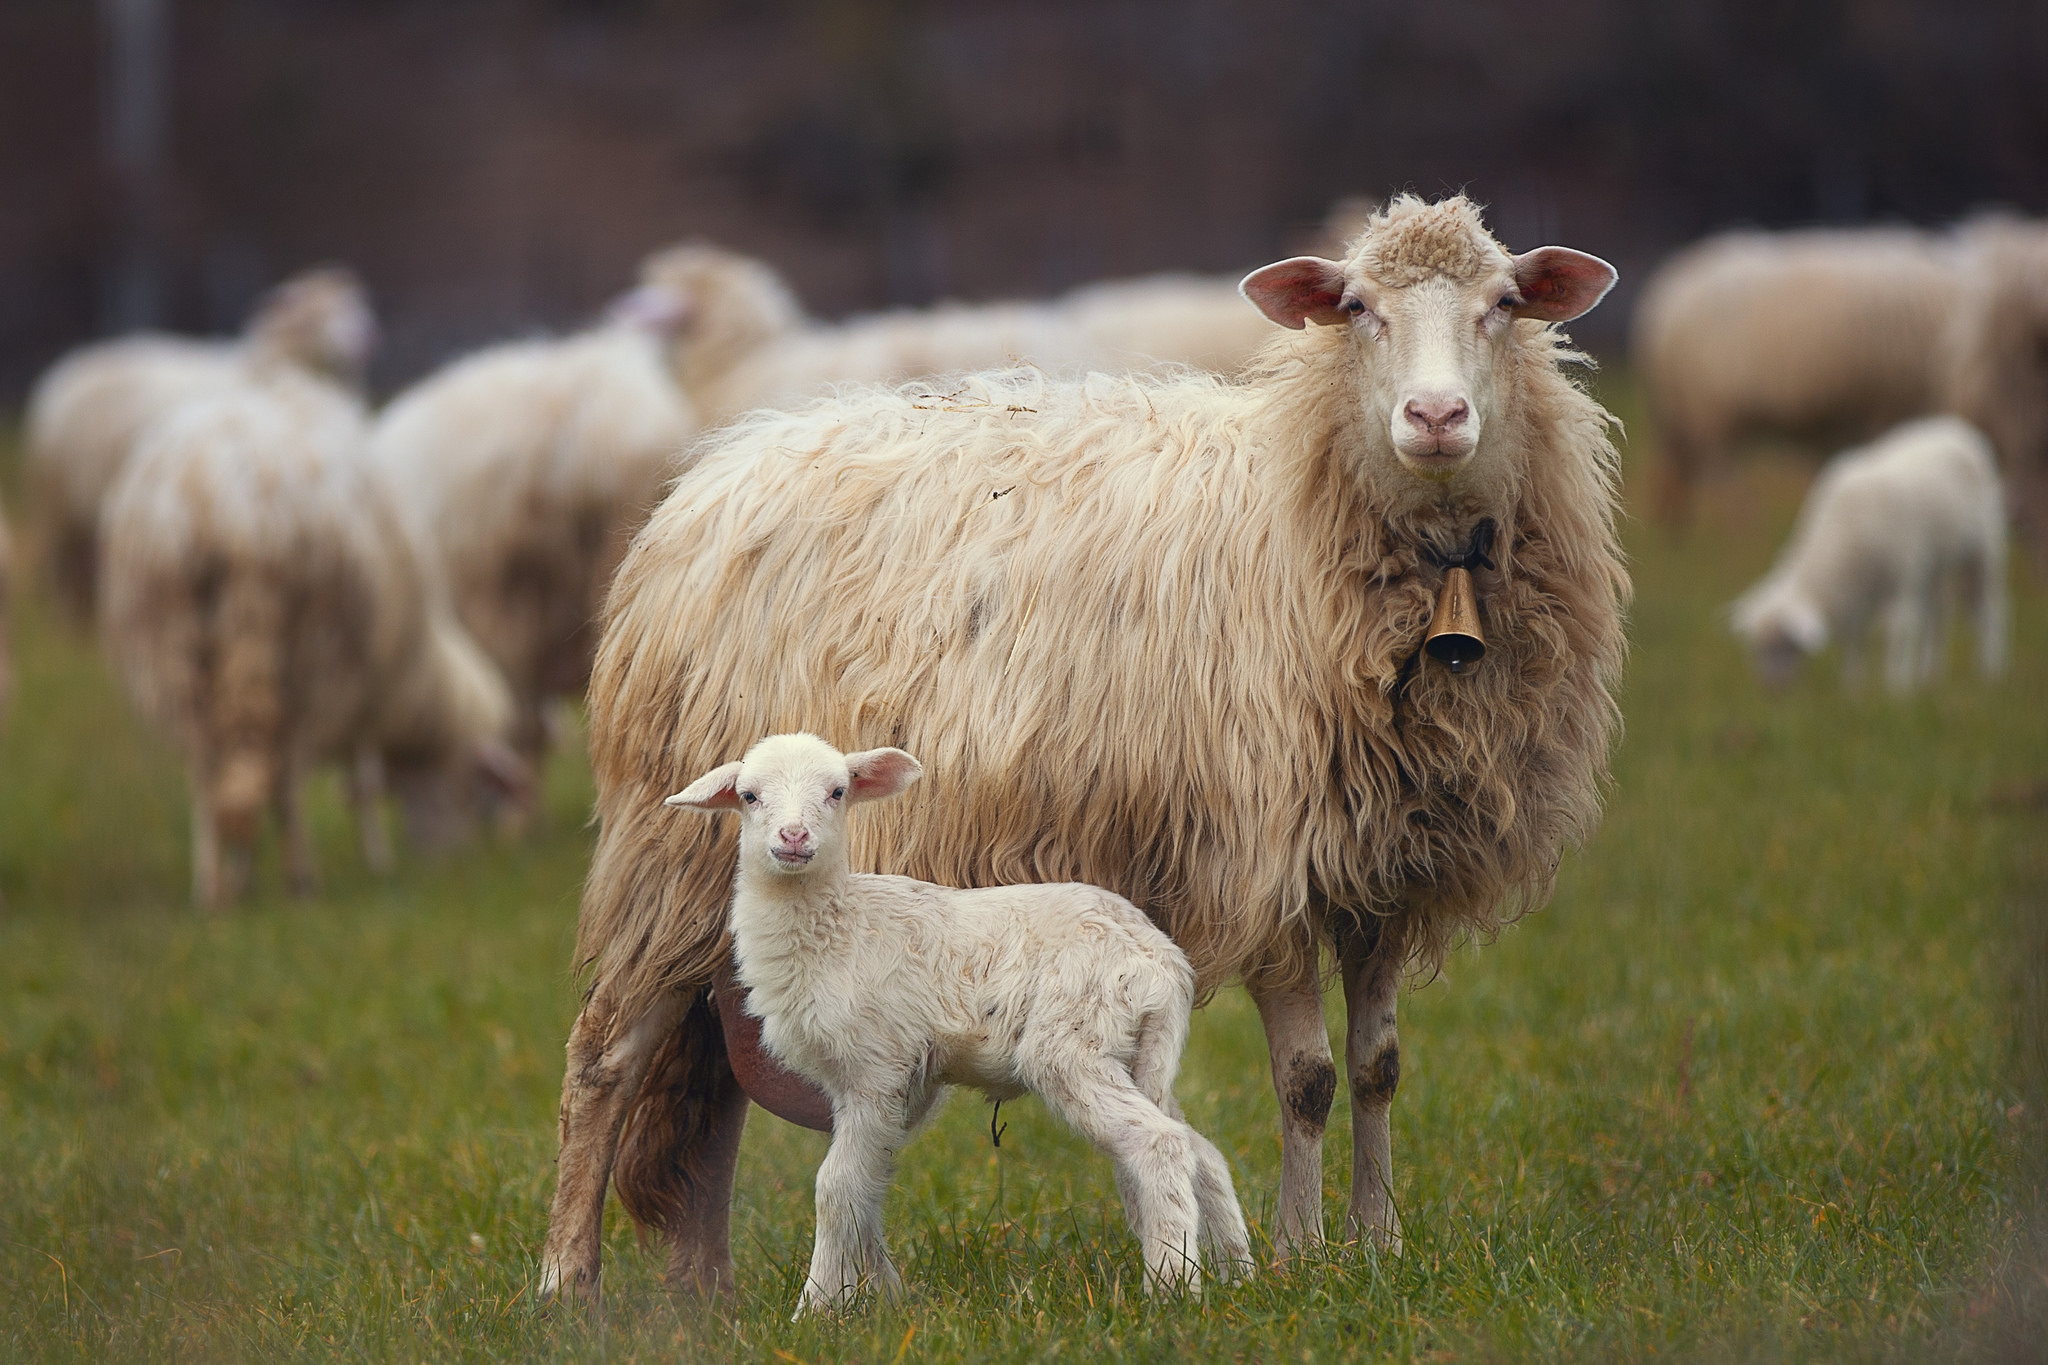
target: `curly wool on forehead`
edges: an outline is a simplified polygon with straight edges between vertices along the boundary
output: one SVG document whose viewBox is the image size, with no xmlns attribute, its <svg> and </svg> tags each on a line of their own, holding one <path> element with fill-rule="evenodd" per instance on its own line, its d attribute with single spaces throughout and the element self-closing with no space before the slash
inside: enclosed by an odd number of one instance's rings
<svg viewBox="0 0 2048 1365">
<path fill-rule="evenodd" d="M 1475 281 L 1512 267 L 1512 257 L 1485 229 L 1476 206 L 1461 195 L 1431 205 L 1410 194 L 1393 199 L 1384 210 L 1372 215 L 1353 246 L 1350 261 L 1382 284 L 1402 288 L 1439 274 L 1463 282 Z"/>
</svg>

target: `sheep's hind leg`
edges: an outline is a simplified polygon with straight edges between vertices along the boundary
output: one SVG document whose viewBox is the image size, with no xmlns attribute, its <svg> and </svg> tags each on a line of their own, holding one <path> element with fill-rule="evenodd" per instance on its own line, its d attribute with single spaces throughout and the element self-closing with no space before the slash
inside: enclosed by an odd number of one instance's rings
<svg viewBox="0 0 2048 1365">
<path fill-rule="evenodd" d="M 1131 1077 L 1105 1062 L 1064 1068 L 1036 1088 L 1049 1106 L 1116 1162 L 1127 1217 L 1141 1245 L 1146 1264 L 1148 1292 L 1157 1292 L 1198 1286 L 1201 1214 L 1196 1190 L 1198 1137 L 1185 1122 L 1169 1116 L 1140 1090 Z"/>
<path fill-rule="evenodd" d="M 369 870 L 379 875 L 388 874 L 394 867 L 393 849 L 383 816 L 383 800 L 386 790 L 386 776 L 382 755 L 375 746 L 367 743 L 356 747 L 350 771 L 350 795 L 357 823 L 363 859 Z"/>
<path fill-rule="evenodd" d="M 816 1221 L 813 1256 L 794 1317 L 847 1306 L 865 1288 L 874 1288 L 890 1299 L 901 1296 L 902 1281 L 887 1252 L 882 1226 L 883 1204 L 894 1174 L 895 1154 L 907 1136 L 902 1125 L 875 1104 L 856 1101 L 835 1109 L 832 1142 L 816 1176 Z"/>
<path fill-rule="evenodd" d="M 313 893 L 317 879 L 314 855 L 309 828 L 305 819 L 302 795 L 303 764 L 295 757 L 286 760 L 279 775 L 274 801 L 282 837 L 287 886 L 292 895 L 305 898 Z"/>
<path fill-rule="evenodd" d="M 561 1107 L 557 1182 L 541 1264 L 539 1296 L 544 1302 L 563 1296 L 594 1302 L 598 1301 L 603 1210 L 621 1127 L 655 1048 L 673 1024 L 681 1002 L 672 998 L 621 1028 L 610 993 L 601 981 L 588 999 L 570 1034 Z"/>
<path fill-rule="evenodd" d="M 1282 1135 L 1282 1171 L 1275 1245 L 1282 1261 L 1322 1240 L 1322 1138 L 1335 1091 L 1336 1077 L 1313 959 L 1297 979 L 1280 984 L 1259 981 L 1248 986 L 1266 1032 L 1274 1086 L 1278 1097 Z"/>
<path fill-rule="evenodd" d="M 1404 944 L 1400 923 L 1369 915 L 1361 925 L 1345 927 L 1340 940 L 1339 957 L 1348 1017 L 1346 1056 L 1352 1115 L 1353 1159 L 1352 1186 L 1346 1229 L 1347 1238 L 1375 1240 L 1397 1253 L 1402 1249 L 1399 1214 L 1392 1198 L 1391 1107 L 1400 1077 L 1396 1001 Z"/>
<path fill-rule="evenodd" d="M 671 1289 L 706 1296 L 731 1292 L 735 1286 L 730 1244 L 730 1212 L 740 1147 L 750 1101 L 729 1063 L 728 1041 L 709 993 L 700 993 L 655 1049 L 618 1148 L 612 1179 L 622 1203 L 641 1224 L 657 1231 L 669 1242 L 668 1283 Z"/>
<path fill-rule="evenodd" d="M 191 779 L 192 851 L 193 898 L 197 908 L 210 911 L 221 909 L 223 901 L 222 845 L 206 778 L 196 767 Z"/>
</svg>

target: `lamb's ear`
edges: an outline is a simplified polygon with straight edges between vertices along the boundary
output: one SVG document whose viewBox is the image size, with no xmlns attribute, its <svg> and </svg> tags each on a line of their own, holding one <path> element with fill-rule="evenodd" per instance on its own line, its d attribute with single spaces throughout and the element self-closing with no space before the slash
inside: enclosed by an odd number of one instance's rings
<svg viewBox="0 0 2048 1365">
<path fill-rule="evenodd" d="M 663 805 L 710 811 L 739 810 L 742 804 L 736 790 L 737 779 L 743 762 L 736 760 L 717 767 L 694 781 L 681 791 L 666 798 Z"/>
<path fill-rule="evenodd" d="M 848 804 L 890 798 L 900 793 L 922 776 L 922 764 L 902 749 L 883 747 L 846 755 L 852 785 L 846 797 Z"/>
<path fill-rule="evenodd" d="M 1613 265 L 1587 253 L 1560 246 L 1544 246 L 1514 257 L 1515 286 L 1523 301 L 1511 310 L 1514 316 L 1553 322 L 1567 322 L 1582 316 L 1599 303 L 1619 277 Z"/>
<path fill-rule="evenodd" d="M 1288 329 L 1303 330 L 1307 322 L 1333 326 L 1349 319 L 1341 307 L 1347 286 L 1342 267 L 1336 262 L 1316 256 L 1301 256 L 1274 263 L 1248 274 L 1240 284 L 1240 292 L 1270 320 Z"/>
</svg>

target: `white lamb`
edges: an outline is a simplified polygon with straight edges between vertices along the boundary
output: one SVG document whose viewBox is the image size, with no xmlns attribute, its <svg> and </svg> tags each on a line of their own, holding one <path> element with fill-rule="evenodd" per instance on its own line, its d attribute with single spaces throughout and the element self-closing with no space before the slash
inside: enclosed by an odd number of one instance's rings
<svg viewBox="0 0 2048 1365">
<path fill-rule="evenodd" d="M 821 1086 L 832 1099 L 833 1141 L 816 1179 L 816 1245 L 797 1314 L 837 1305 L 866 1286 L 894 1295 L 902 1284 L 883 1243 L 882 1209 L 897 1152 L 928 1114 L 944 1085 L 970 1085 L 999 1101 L 1031 1092 L 1113 1158 L 1128 1220 L 1143 1246 L 1152 1290 L 1198 1284 L 1198 1240 L 1225 1278 L 1250 1270 L 1248 1238 L 1226 1163 L 1215 1147 L 1182 1120 L 1171 1088 L 1188 1030 L 1196 978 L 1185 955 L 1129 901 L 1101 888 L 1077 883 L 956 890 L 904 877 L 849 873 L 845 808 L 898 794 L 921 776 L 921 764 L 898 748 L 878 748 L 846 755 L 809 733 L 771 736 L 667 799 L 668 805 L 741 813 L 740 855 L 731 912 L 735 962 L 766 1044 L 777 1057 Z"/>
<path fill-rule="evenodd" d="M 1845 680 L 1853 684 L 1862 676 L 1864 638 L 1872 621 L 1882 616 L 1887 636 L 1886 679 L 1893 692 L 1905 692 L 1930 680 L 1938 669 L 1950 614 L 1958 598 L 1968 601 L 1976 633 L 1980 668 L 1989 677 L 2004 665 L 2007 633 L 2005 509 L 1994 453 L 1983 433 L 1957 417 L 1933 417 L 1901 425 L 1872 444 L 1841 454 L 1818 475 L 1778 565 L 1730 609 L 1733 628 L 1752 647 L 1759 672 L 1770 685 L 1787 683 L 1802 659 L 1835 640 L 1843 649 Z"/>
</svg>

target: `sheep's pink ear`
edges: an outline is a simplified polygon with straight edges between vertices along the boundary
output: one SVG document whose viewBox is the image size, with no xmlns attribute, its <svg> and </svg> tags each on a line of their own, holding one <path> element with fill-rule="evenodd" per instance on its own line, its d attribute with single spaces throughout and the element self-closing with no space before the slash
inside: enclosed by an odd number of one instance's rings
<svg viewBox="0 0 2048 1365">
<path fill-rule="evenodd" d="M 742 804 L 736 790 L 737 780 L 742 767 L 742 762 L 736 760 L 720 766 L 703 775 L 681 791 L 664 799 L 663 805 L 710 811 L 739 810 Z"/>
<path fill-rule="evenodd" d="M 1515 286 L 1523 301 L 1511 310 L 1514 316 L 1552 322 L 1567 322 L 1582 316 L 1599 303 L 1619 277 L 1613 265 L 1593 255 L 1565 247 L 1544 246 L 1514 257 Z"/>
<path fill-rule="evenodd" d="M 1314 256 L 1300 256 L 1272 264 L 1250 273 L 1240 284 L 1240 292 L 1270 320 L 1289 329 L 1302 330 L 1307 322 L 1333 326 L 1349 319 L 1340 307 L 1347 287 L 1342 267 L 1337 262 Z"/>
<path fill-rule="evenodd" d="M 899 748 L 883 747 L 846 755 L 852 786 L 846 797 L 848 804 L 889 798 L 899 794 L 922 776 L 922 765 L 917 759 Z"/>
<path fill-rule="evenodd" d="M 618 297 L 606 309 L 605 317 L 608 322 L 628 325 L 653 333 L 673 333 L 688 322 L 693 311 L 693 301 L 685 292 L 664 285 L 649 284 L 640 286 Z"/>
</svg>

